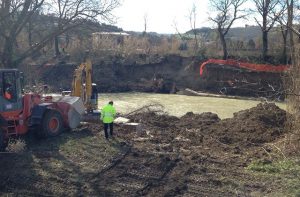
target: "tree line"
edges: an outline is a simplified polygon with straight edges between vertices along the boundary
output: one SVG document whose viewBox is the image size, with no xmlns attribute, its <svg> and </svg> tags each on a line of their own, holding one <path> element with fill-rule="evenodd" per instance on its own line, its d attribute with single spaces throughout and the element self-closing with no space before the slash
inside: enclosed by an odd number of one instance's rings
<svg viewBox="0 0 300 197">
<path fill-rule="evenodd" d="M 250 0 L 254 5 L 255 9 L 246 8 L 246 3 L 250 2 L 246 0 L 210 0 L 210 6 L 211 10 L 216 14 L 214 16 L 210 16 L 209 20 L 216 24 L 219 37 L 223 52 L 223 59 L 228 59 L 228 54 L 227 45 L 225 37 L 232 26 L 237 20 L 243 19 L 250 18 L 255 21 L 258 26 L 260 27 L 262 35 L 262 47 L 261 56 L 263 60 L 267 61 L 269 57 L 268 50 L 269 52 L 269 46 L 268 37 L 269 33 L 275 26 L 279 26 L 281 33 L 283 41 L 282 51 L 282 55 L 285 62 L 287 62 L 290 56 L 292 56 L 294 52 L 294 35 L 300 36 L 299 31 L 297 31 L 296 26 L 297 15 L 299 11 L 299 2 L 296 0 Z"/>
<path fill-rule="evenodd" d="M 88 21 L 101 22 L 111 22 L 115 19 L 111 12 L 120 5 L 120 0 L 100 0 L 96 1 L 92 0 L 0 0 L 0 67 L 15 67 L 27 58 L 32 56 L 54 41 L 55 56 L 60 56 L 59 43 L 58 39 L 60 35 L 70 32 Z M 268 52 L 269 48 L 268 39 L 269 33 L 275 26 L 280 28 L 283 42 L 282 53 L 285 62 L 292 58 L 294 51 L 294 35 L 299 36 L 300 34 L 296 27 L 299 9 L 298 0 L 210 0 L 209 2 L 212 15 L 208 19 L 216 24 L 218 35 L 223 51 L 223 59 L 228 59 L 228 41 L 226 37 L 233 24 L 242 19 L 249 18 L 255 21 L 260 28 L 262 33 L 262 47 L 261 56 L 263 60 L 267 61 L 269 56 Z M 195 5 L 189 14 L 190 24 L 194 31 L 196 28 L 196 9 Z M 246 8 L 246 5 L 251 1 L 255 8 L 253 9 Z M 196 42 L 197 40 L 197 32 L 193 31 Z M 145 21 L 145 33 L 147 28 Z M 22 35 L 23 39 L 19 39 Z M 143 18 L 146 22 L 146 17 Z"/>
</svg>

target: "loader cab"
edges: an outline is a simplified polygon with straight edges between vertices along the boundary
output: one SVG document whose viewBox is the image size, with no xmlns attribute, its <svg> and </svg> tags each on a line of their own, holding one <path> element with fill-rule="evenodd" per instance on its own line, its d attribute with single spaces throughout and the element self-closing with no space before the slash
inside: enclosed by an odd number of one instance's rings
<svg viewBox="0 0 300 197">
<path fill-rule="evenodd" d="M 21 80 L 21 76 L 20 72 L 16 69 L 0 69 L 0 112 L 7 112 L 14 111 L 22 109 L 22 91 Z"/>
</svg>

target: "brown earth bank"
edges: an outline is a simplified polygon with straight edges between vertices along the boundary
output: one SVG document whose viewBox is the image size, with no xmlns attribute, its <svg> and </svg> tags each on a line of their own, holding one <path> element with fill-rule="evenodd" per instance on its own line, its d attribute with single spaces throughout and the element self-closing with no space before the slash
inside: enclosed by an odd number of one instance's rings
<svg viewBox="0 0 300 197">
<path fill-rule="evenodd" d="M 166 196 L 287 196 L 292 192 L 299 192 L 300 182 L 294 181 L 291 187 L 286 185 L 291 181 L 298 180 L 299 171 L 281 172 L 274 174 L 252 172 L 248 167 L 255 162 L 270 165 L 277 162 L 281 155 L 272 145 L 283 139 L 286 134 L 284 127 L 286 120 L 286 112 L 273 104 L 260 104 L 253 108 L 236 113 L 233 118 L 221 120 L 216 114 L 210 113 L 195 114 L 190 112 L 180 118 L 163 114 L 158 114 L 151 112 L 136 113 L 128 116 L 131 120 L 142 124 L 144 135 L 137 135 L 136 131 L 121 125 L 116 125 L 115 129 L 117 137 L 108 141 L 104 141 L 102 124 L 84 124 L 79 129 L 65 133 L 61 137 L 39 141 L 28 139 L 28 150 L 20 154 L 0 154 L 0 194 L 4 195 L 49 196 Z M 298 162 L 295 166 L 300 166 Z"/>
<path fill-rule="evenodd" d="M 251 72 L 230 67 L 217 65 L 207 65 L 204 71 L 204 75 L 200 77 L 199 70 L 200 64 L 206 60 L 199 57 L 184 57 L 177 55 L 170 55 L 166 56 L 138 54 L 129 57 L 115 56 L 96 57 L 92 59 L 93 65 L 93 73 L 94 81 L 98 86 L 99 92 L 125 92 L 134 91 L 145 92 L 174 93 L 181 89 L 189 88 L 198 91 L 202 91 L 222 94 L 246 96 L 276 98 L 282 98 L 283 92 L 283 83 L 281 79 L 281 75 L 277 73 L 255 72 Z M 25 74 L 29 86 L 38 82 L 43 84 L 47 84 L 53 89 L 51 91 L 70 90 L 73 73 L 80 63 L 68 63 L 64 62 L 56 63 L 54 61 L 51 63 L 46 63 L 42 65 L 31 65 L 21 66 L 20 68 Z"/>
</svg>

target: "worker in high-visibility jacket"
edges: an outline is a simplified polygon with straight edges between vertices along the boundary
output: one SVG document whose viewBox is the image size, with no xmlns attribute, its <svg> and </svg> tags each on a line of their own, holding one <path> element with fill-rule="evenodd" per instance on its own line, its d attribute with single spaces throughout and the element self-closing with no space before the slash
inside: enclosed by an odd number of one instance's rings
<svg viewBox="0 0 300 197">
<path fill-rule="evenodd" d="M 111 101 L 105 106 L 104 106 L 101 112 L 101 118 L 99 118 L 103 121 L 104 125 L 105 138 L 108 139 L 108 126 L 110 130 L 110 135 L 113 136 L 113 122 L 115 118 L 116 114 L 116 110 L 114 106 L 113 105 L 113 101 Z"/>
</svg>

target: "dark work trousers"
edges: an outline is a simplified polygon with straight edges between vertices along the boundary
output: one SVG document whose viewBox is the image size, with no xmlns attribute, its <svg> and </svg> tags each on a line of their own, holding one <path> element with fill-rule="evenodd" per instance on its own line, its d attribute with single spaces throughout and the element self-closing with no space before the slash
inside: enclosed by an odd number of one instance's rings
<svg viewBox="0 0 300 197">
<path fill-rule="evenodd" d="M 104 129 L 106 140 L 108 137 L 108 126 L 110 130 L 110 135 L 113 136 L 113 123 L 104 123 Z"/>
</svg>

